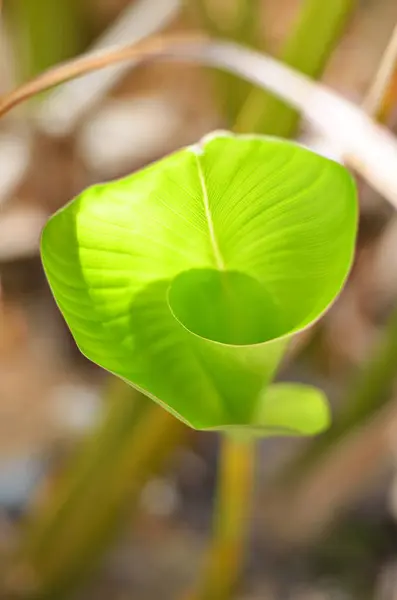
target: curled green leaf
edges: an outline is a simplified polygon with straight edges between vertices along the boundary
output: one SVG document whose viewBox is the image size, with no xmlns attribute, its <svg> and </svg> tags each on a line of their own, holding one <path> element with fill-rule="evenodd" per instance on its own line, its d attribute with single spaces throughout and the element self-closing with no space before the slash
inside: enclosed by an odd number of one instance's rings
<svg viewBox="0 0 397 600">
<path fill-rule="evenodd" d="M 122 180 L 91 187 L 50 219 L 42 235 L 42 259 L 51 289 L 81 351 L 94 362 L 134 385 L 193 427 L 203 429 L 236 426 L 267 427 L 260 421 L 264 390 L 271 381 L 290 337 L 319 318 L 340 292 L 352 264 L 357 224 L 356 192 L 352 178 L 343 167 L 292 142 L 257 136 L 236 136 L 224 133 L 205 138 L 199 145 L 185 148 Z"/>
</svg>

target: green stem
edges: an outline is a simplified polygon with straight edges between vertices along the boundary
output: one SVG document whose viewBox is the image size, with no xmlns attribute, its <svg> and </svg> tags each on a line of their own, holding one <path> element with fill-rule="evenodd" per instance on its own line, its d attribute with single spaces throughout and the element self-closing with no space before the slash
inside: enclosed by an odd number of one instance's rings
<svg viewBox="0 0 397 600">
<path fill-rule="evenodd" d="M 22 79 L 30 78 L 56 63 L 76 55 L 82 50 L 81 19 L 81 2 L 77 0 L 12 0 L 7 7 L 13 29 L 13 37 L 16 43 L 16 55 L 18 59 Z"/>
<path fill-rule="evenodd" d="M 318 78 L 322 72 L 354 9 L 356 0 L 305 0 L 296 23 L 286 41 L 279 57 L 281 61 L 301 72 L 313 78 Z M 299 124 L 299 113 L 288 105 L 269 93 L 264 94 L 261 90 L 253 89 L 239 115 L 236 126 L 236 130 L 242 132 L 251 131 L 287 137 L 292 137 L 297 131 Z"/>
<path fill-rule="evenodd" d="M 313 442 L 305 452 L 297 457 L 282 474 L 282 479 L 287 485 L 295 481 L 321 460 L 328 451 L 343 437 L 352 430 L 362 425 L 389 401 L 391 388 L 396 378 L 397 356 L 397 307 L 391 315 L 383 335 L 383 339 L 379 343 L 368 363 L 364 366 L 360 374 L 346 394 L 346 398 L 341 402 L 342 410 L 335 418 L 333 426 L 324 434 Z"/>
<path fill-rule="evenodd" d="M 243 440 L 223 434 L 218 471 L 218 487 L 215 502 L 213 529 L 213 536 L 205 558 L 204 569 L 196 590 L 192 594 L 187 596 L 186 600 L 227 600 L 232 596 L 239 579 L 243 562 L 250 520 L 251 499 L 253 490 L 254 476 L 255 443 L 251 440 Z"/>
<path fill-rule="evenodd" d="M 14 565 L 14 573 L 29 573 L 34 586 L 18 596 L 23 598 L 57 599 L 75 588 L 80 581 L 91 569 L 108 544 L 125 510 L 131 510 L 138 500 L 143 484 L 152 474 L 160 469 L 169 454 L 180 442 L 186 430 L 185 426 L 151 401 L 138 395 L 116 379 L 112 393 L 113 397 L 109 411 L 98 430 L 93 434 L 72 464 L 70 472 L 62 478 L 59 488 L 28 528 L 24 545 Z M 11 574 L 10 582 L 17 579 Z"/>
<path fill-rule="evenodd" d="M 199 21 L 206 31 L 215 37 L 228 39 L 255 48 L 262 47 L 260 35 L 258 14 L 260 7 L 260 0 L 230 0 L 221 11 L 219 5 L 215 12 L 213 0 L 187 0 L 188 4 L 193 6 Z M 234 123 L 252 87 L 251 84 L 229 73 L 218 71 L 213 74 L 219 101 L 220 110 L 229 126 Z"/>
</svg>

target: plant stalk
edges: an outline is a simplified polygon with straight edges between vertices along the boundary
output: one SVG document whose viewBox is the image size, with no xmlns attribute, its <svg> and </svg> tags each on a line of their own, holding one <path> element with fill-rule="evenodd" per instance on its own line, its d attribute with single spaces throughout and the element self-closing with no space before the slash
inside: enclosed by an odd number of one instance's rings
<svg viewBox="0 0 397 600">
<path fill-rule="evenodd" d="M 186 596 L 184 600 L 228 600 L 233 593 L 240 577 L 243 563 L 250 522 L 251 502 L 254 484 L 255 443 L 252 439 L 241 439 L 224 433 L 221 440 L 221 445 L 218 469 L 218 480 L 213 519 L 213 536 L 204 561 L 204 569 L 194 592 Z"/>
<path fill-rule="evenodd" d="M 19 58 L 20 75 L 23 79 L 34 76 L 50 66 L 73 56 L 82 51 L 81 12 L 81 3 L 77 0 L 13 0 L 6 8 L 11 21 L 16 48 L 16 54 Z"/>
<path fill-rule="evenodd" d="M 83 578 L 87 576 L 109 542 L 125 511 L 131 511 L 138 501 L 142 487 L 149 477 L 160 469 L 171 452 L 180 443 L 187 430 L 183 424 L 148 399 L 139 395 L 120 381 L 114 380 L 109 410 L 98 430 L 89 438 L 72 463 L 70 472 L 65 474 L 38 514 L 34 515 L 32 522 L 27 528 L 24 544 L 5 582 L 6 592 L 14 593 L 22 598 L 58 599 L 73 590 Z M 23 578 L 16 576 L 20 573 L 29 573 L 29 585 L 24 589 Z M 14 589 L 16 581 L 21 589 Z"/>
<path fill-rule="evenodd" d="M 356 4 L 356 0 L 305 0 L 297 20 L 280 53 L 279 60 L 310 77 L 316 79 L 320 76 L 353 11 Z M 235 130 L 241 132 L 251 131 L 273 135 L 291 137 L 297 133 L 301 113 L 282 100 L 269 93 L 265 94 L 259 90 L 253 88 L 238 117 Z"/>
<path fill-rule="evenodd" d="M 260 0 L 229 0 L 222 9 L 218 6 L 214 9 L 214 0 L 187 0 L 188 5 L 192 4 L 200 23 L 208 34 L 217 38 L 230 40 L 254 48 L 263 48 L 259 27 L 260 23 L 258 16 L 260 9 Z M 252 84 L 230 73 L 219 71 L 213 74 L 219 103 L 220 113 L 225 119 L 229 127 L 234 123 L 252 88 Z M 258 96 L 264 96 L 263 90 L 258 90 Z"/>
</svg>

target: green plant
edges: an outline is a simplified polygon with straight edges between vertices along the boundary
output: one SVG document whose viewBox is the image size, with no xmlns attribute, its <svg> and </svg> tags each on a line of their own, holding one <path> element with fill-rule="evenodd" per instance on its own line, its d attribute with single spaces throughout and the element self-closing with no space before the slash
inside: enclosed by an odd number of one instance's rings
<svg viewBox="0 0 397 600">
<path fill-rule="evenodd" d="M 235 136 L 221 133 L 176 153 L 123 180 L 92 187 L 50 219 L 42 235 L 42 255 L 45 271 L 57 302 L 83 354 L 146 393 L 184 421 L 197 429 L 253 428 L 264 433 L 275 430 L 310 433 L 323 429 L 329 421 L 321 393 L 300 393 L 299 410 L 306 412 L 303 420 L 295 412 L 286 392 L 266 391 L 291 336 L 319 318 L 340 291 L 353 259 L 357 214 L 353 180 L 344 168 L 293 143 L 269 138 Z"/>
<path fill-rule="evenodd" d="M 252 491 L 252 473 L 255 449 L 249 439 L 252 435 L 293 434 L 315 434 L 329 426 L 329 411 L 323 394 L 313 387 L 289 384 L 270 384 L 290 337 L 319 318 L 341 289 L 352 262 L 357 221 L 357 209 L 353 181 L 344 168 L 293 143 L 259 136 L 235 136 L 222 131 L 170 156 L 126 179 L 90 188 L 51 219 L 43 231 L 42 254 L 46 274 L 60 308 L 83 354 L 152 397 L 193 428 L 225 430 L 213 540 L 208 554 L 204 574 L 191 598 L 228 598 L 236 580 L 247 533 L 246 516 Z"/>
</svg>

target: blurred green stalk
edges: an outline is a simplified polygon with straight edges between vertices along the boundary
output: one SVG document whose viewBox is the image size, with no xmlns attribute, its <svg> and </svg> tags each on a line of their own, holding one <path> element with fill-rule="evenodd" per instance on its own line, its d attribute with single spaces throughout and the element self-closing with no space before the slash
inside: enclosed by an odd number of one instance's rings
<svg viewBox="0 0 397 600">
<path fill-rule="evenodd" d="M 228 39 L 255 48 L 260 48 L 262 44 L 260 28 L 260 0 L 228 0 L 222 3 L 212 0 L 186 0 L 189 7 L 193 7 L 196 16 L 206 32 L 215 37 Z M 213 75 L 216 88 L 220 112 L 229 127 L 234 123 L 252 87 L 251 84 L 231 74 L 221 71 L 215 71 Z M 263 96 L 264 92 L 258 91 L 258 96 Z"/>
<path fill-rule="evenodd" d="M 305 0 L 296 22 L 285 43 L 278 58 L 284 63 L 313 78 L 319 78 L 355 7 L 357 0 Z M 235 130 L 239 132 L 253 132 L 292 138 L 296 133 L 299 125 L 299 113 L 288 105 L 270 94 L 254 88 L 251 92 L 237 119 Z"/>
<path fill-rule="evenodd" d="M 255 442 L 251 439 L 239 439 L 224 433 L 222 437 L 218 469 L 218 485 L 215 501 L 213 529 L 212 539 L 205 558 L 204 570 L 200 576 L 194 592 L 186 596 L 186 600 L 228 600 L 235 590 L 236 585 L 239 581 L 244 560 L 245 549 L 250 526 L 251 503 L 254 481 Z"/>
<path fill-rule="evenodd" d="M 23 80 L 28 79 L 54 64 L 78 54 L 83 48 L 83 40 L 81 27 L 82 21 L 82 2 L 78 0 L 13 0 L 5 6 L 5 11 L 10 20 L 15 47 L 15 53 L 19 77 Z"/>
<path fill-rule="evenodd" d="M 151 475 L 160 469 L 173 449 L 181 442 L 187 428 L 168 413 L 118 380 L 113 380 L 109 411 L 99 428 L 87 441 L 70 466 L 70 471 L 63 476 L 59 485 L 27 529 L 23 546 L 10 574 L 9 582 L 10 593 L 19 573 L 29 573 L 24 590 L 23 578 L 19 583 L 18 598 L 58 599 L 73 590 L 83 577 L 88 574 L 109 543 L 125 511 L 131 512 L 139 500 L 142 487 Z"/>
</svg>

